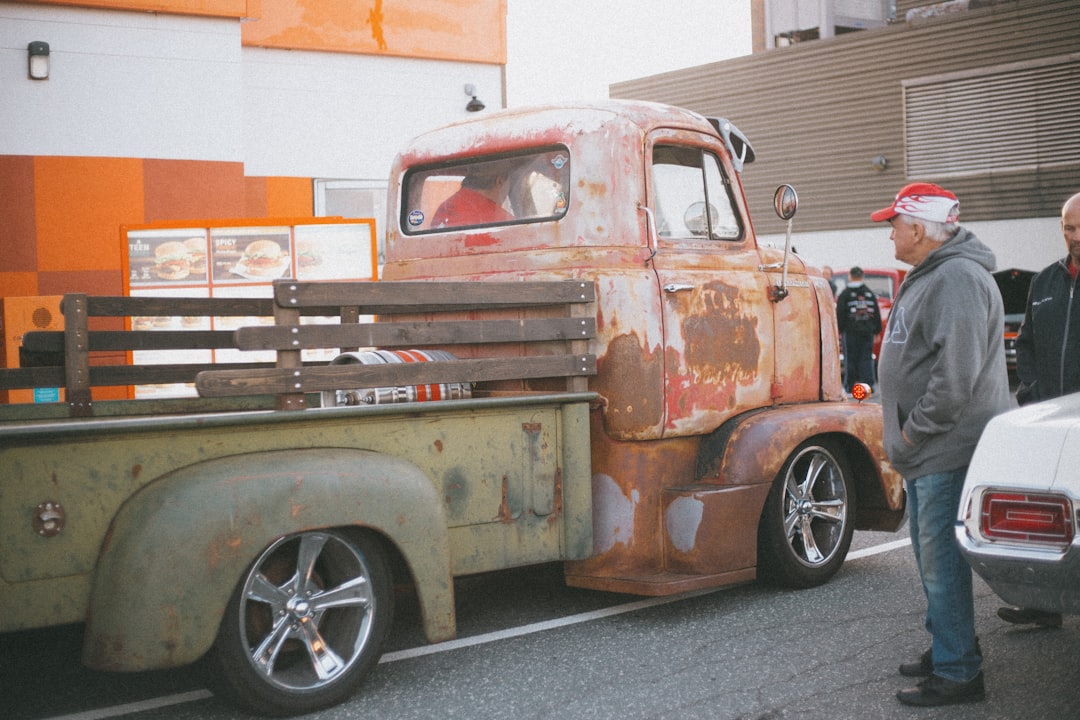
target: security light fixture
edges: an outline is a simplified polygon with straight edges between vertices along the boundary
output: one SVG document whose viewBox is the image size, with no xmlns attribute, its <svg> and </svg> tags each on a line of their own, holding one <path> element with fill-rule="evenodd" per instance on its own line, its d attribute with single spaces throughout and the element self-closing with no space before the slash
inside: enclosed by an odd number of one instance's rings
<svg viewBox="0 0 1080 720">
<path fill-rule="evenodd" d="M 478 112 L 485 109 L 485 104 L 476 97 L 476 92 L 474 84 L 465 84 L 464 89 L 466 95 L 471 97 L 471 99 L 466 106 L 466 110 L 469 112 Z"/>
<path fill-rule="evenodd" d="M 44 80 L 49 78 L 49 67 L 50 63 L 49 58 L 50 51 L 49 44 L 43 41 L 34 41 L 29 43 L 28 48 L 28 74 L 31 79 L 38 80 Z"/>
</svg>

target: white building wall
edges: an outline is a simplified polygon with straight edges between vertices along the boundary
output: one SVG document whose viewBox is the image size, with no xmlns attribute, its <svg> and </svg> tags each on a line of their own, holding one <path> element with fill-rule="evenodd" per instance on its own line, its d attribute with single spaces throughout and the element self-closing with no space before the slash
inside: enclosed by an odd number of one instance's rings
<svg viewBox="0 0 1080 720">
<path fill-rule="evenodd" d="M 0 85 L 4 96 L 0 106 L 0 154 L 120 157 L 237 161 L 243 160 L 240 23 L 219 19 L 36 5 L 0 3 Z M 32 40 L 50 43 L 50 77 L 37 82 L 27 78 L 27 46 Z"/>
<path fill-rule="evenodd" d="M 470 98 L 463 92 L 466 84 L 474 85 L 479 98 L 491 109 L 499 107 L 503 93 L 501 65 L 253 48 L 243 48 L 245 126 L 243 143 L 247 174 L 257 176 L 300 176 L 386 180 L 395 154 L 412 136 L 471 114 L 464 109 Z"/>
<path fill-rule="evenodd" d="M 248 176 L 281 176 L 386 180 L 394 154 L 412 135 L 467 116 L 464 85 L 473 84 L 480 99 L 492 110 L 500 106 L 504 94 L 500 65 L 241 47 L 240 23 L 234 20 L 0 2 L 0 154 L 153 158 L 243 162 Z M 38 40 L 50 43 L 50 79 L 36 82 L 27 78 L 27 44 Z"/>
<path fill-rule="evenodd" d="M 1015 220 L 961 223 L 974 233 L 995 252 L 998 270 L 1014 268 L 1029 270 L 1039 270 L 1066 255 L 1066 246 L 1062 235 L 1060 217 Z M 797 233 L 799 215 L 795 215 L 792 244 L 802 258 L 820 267 L 846 268 L 856 264 L 865 267 L 909 267 L 895 259 L 893 242 L 889 239 L 890 227 L 886 222 L 870 229 L 829 232 Z M 785 234 L 758 234 L 759 244 L 782 248 L 785 242 Z M 776 222 L 772 217 L 769 227 L 775 226 Z"/>
</svg>

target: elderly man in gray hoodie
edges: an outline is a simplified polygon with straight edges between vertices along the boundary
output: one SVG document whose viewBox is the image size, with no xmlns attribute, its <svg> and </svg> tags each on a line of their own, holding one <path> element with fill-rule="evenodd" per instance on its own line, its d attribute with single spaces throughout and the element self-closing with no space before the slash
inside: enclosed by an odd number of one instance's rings
<svg viewBox="0 0 1080 720">
<path fill-rule="evenodd" d="M 901 665 L 901 675 L 925 678 L 915 687 L 898 691 L 897 698 L 907 705 L 932 706 L 982 701 L 985 696 L 981 654 L 975 634 L 972 572 L 959 552 L 953 532 L 966 470 L 986 422 L 1011 406 L 1002 337 L 1003 304 L 994 280 L 995 258 L 991 250 L 958 223 L 959 207 L 955 194 L 931 183 L 913 183 L 903 188 L 890 206 L 871 214 L 872 221 L 891 223 L 896 258 L 913 266 L 899 290 L 885 330 L 878 369 L 884 421 L 883 442 L 890 461 L 906 480 L 912 546 L 927 601 L 925 624 L 933 643 L 918 661 Z"/>
</svg>

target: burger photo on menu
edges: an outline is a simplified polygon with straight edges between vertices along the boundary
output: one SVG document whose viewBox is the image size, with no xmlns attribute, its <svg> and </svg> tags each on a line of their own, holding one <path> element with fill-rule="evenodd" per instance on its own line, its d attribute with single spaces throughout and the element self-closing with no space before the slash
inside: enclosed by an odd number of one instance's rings
<svg viewBox="0 0 1080 720">
<path fill-rule="evenodd" d="M 188 251 L 190 259 L 190 272 L 194 275 L 205 275 L 207 272 L 207 259 L 206 242 L 204 238 L 200 237 L 192 237 L 183 242 Z"/>
<path fill-rule="evenodd" d="M 181 280 L 187 278 L 191 272 L 191 260 L 189 250 L 181 241 L 167 241 L 159 244 L 154 251 L 154 272 L 157 277 L 163 280 Z"/>
<path fill-rule="evenodd" d="M 232 273 L 251 279 L 279 278 L 289 267 L 289 255 L 277 242 L 270 240 L 254 240 L 247 245 L 240 259 L 232 269 Z"/>
<path fill-rule="evenodd" d="M 309 240 L 298 240 L 296 246 L 296 253 L 297 273 L 303 273 L 319 267 L 323 264 L 323 257 L 313 242 Z"/>
</svg>

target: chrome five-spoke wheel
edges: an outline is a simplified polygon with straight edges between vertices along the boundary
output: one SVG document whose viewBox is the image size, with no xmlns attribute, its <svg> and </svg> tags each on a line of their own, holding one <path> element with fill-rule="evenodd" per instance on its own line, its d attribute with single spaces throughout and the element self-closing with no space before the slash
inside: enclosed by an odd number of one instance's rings
<svg viewBox="0 0 1080 720">
<path fill-rule="evenodd" d="M 831 443 L 808 441 L 797 448 L 787 460 L 773 484 L 765 505 L 759 530 L 759 570 L 764 577 L 791 587 L 808 587 L 826 582 L 841 566 L 849 548 L 853 532 L 854 500 L 849 469 L 842 453 Z"/>
<path fill-rule="evenodd" d="M 379 658 L 392 613 L 390 583 L 382 549 L 373 537 L 336 531 L 310 531 L 282 537 L 266 548 L 251 566 L 231 599 L 215 649 L 228 692 L 243 705 L 262 714 L 285 715 L 304 713 L 340 702 L 350 695 Z"/>
</svg>

